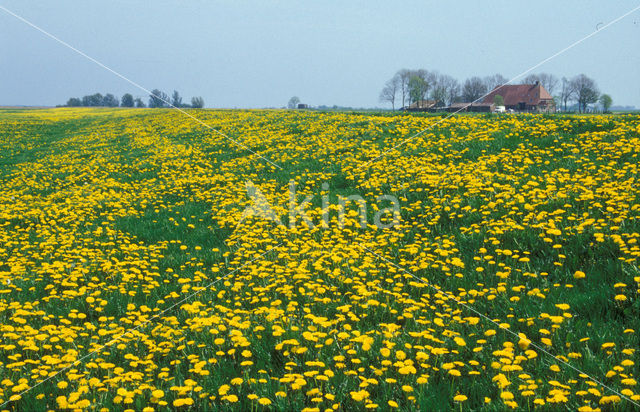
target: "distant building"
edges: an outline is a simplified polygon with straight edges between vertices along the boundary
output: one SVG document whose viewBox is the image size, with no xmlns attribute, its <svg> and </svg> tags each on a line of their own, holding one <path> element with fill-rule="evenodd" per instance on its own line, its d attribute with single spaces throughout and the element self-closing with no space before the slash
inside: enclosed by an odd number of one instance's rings
<svg viewBox="0 0 640 412">
<path fill-rule="evenodd" d="M 435 108 L 435 106 L 437 102 L 434 100 L 419 100 L 402 109 L 402 110 L 411 111 L 428 111 L 431 109 Z"/>
<path fill-rule="evenodd" d="M 443 109 L 444 111 L 451 112 L 495 112 L 495 105 L 492 103 L 475 103 L 461 102 L 459 103 L 453 103 L 449 106 Z"/>
<path fill-rule="evenodd" d="M 555 102 L 553 98 L 543 86 L 538 81 L 535 84 L 511 85 L 498 86 L 486 96 L 483 102 L 486 104 L 493 103 L 496 95 L 502 96 L 506 109 L 522 112 L 555 112 Z"/>
<path fill-rule="evenodd" d="M 297 106 L 297 109 L 308 109 L 308 104 L 299 103 Z"/>
</svg>

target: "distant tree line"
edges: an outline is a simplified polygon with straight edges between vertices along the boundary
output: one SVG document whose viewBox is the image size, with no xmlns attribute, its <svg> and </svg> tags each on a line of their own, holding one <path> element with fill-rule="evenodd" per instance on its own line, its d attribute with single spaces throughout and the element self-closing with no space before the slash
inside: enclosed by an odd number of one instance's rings
<svg viewBox="0 0 640 412">
<path fill-rule="evenodd" d="M 506 84 L 510 80 L 500 74 L 482 77 L 473 76 L 461 82 L 449 75 L 423 69 L 412 70 L 408 69 L 401 69 L 390 79 L 386 82 L 380 94 L 380 101 L 391 104 L 393 110 L 398 105 L 405 107 L 422 100 L 431 99 L 436 102 L 436 107 L 445 107 L 457 102 L 474 102 L 479 100 L 498 86 Z M 604 112 L 608 111 L 612 103 L 611 97 L 606 94 L 601 94 L 595 81 L 583 74 L 578 75 L 570 79 L 565 78 L 559 79 L 552 74 L 545 73 L 527 75 L 519 84 L 534 84 L 538 82 L 553 96 L 557 107 L 562 107 L 565 112 L 569 109 L 568 103 L 574 103 L 578 110 L 582 112 L 586 111 L 589 106 L 599 102 Z"/>
<path fill-rule="evenodd" d="M 129 93 L 124 94 L 120 100 L 110 92 L 103 96 L 100 92 L 91 95 L 87 95 L 81 98 L 71 97 L 67 102 L 65 106 L 72 107 L 135 107 L 142 108 L 147 106 L 141 98 L 135 98 Z M 154 89 L 149 96 L 148 107 L 153 108 L 175 107 L 178 108 L 200 108 L 204 107 L 204 101 L 202 97 L 192 97 L 191 104 L 183 103 L 182 98 L 178 91 L 174 91 L 171 97 L 158 89 Z"/>
</svg>

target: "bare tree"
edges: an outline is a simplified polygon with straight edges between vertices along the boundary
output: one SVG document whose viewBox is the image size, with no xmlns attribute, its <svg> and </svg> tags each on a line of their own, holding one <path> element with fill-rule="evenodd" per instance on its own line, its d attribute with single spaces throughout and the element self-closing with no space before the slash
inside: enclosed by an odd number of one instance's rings
<svg viewBox="0 0 640 412">
<path fill-rule="evenodd" d="M 381 102 L 388 102 L 392 104 L 392 110 L 395 110 L 395 101 L 398 91 L 400 87 L 400 80 L 398 76 L 394 76 L 394 77 L 387 81 L 384 87 L 381 92 L 379 97 Z"/>
<path fill-rule="evenodd" d="M 575 90 L 571 81 L 570 81 L 564 76 L 561 81 L 560 99 L 563 104 L 563 111 L 567 112 L 567 103 L 574 98 L 575 94 Z"/>
<path fill-rule="evenodd" d="M 466 80 L 462 88 L 462 97 L 465 102 L 474 102 L 479 99 L 485 94 L 487 93 L 487 89 L 486 85 L 482 79 L 476 76 L 474 76 Z"/>
<path fill-rule="evenodd" d="M 459 95 L 460 89 L 458 81 L 454 78 L 445 74 L 439 74 L 437 77 L 431 89 L 431 97 L 439 104 L 449 105 L 453 103 Z"/>
<path fill-rule="evenodd" d="M 294 96 L 290 98 L 287 104 L 287 107 L 290 109 L 295 109 L 300 102 L 300 99 L 296 96 Z"/>
<path fill-rule="evenodd" d="M 501 86 L 507 83 L 509 79 L 500 74 L 495 74 L 495 75 L 483 77 L 483 81 L 486 87 L 487 92 L 489 92 L 495 89 L 496 87 Z"/>
<path fill-rule="evenodd" d="M 552 74 L 548 73 L 540 73 L 539 76 L 539 80 L 541 85 L 549 92 L 552 96 L 559 82 L 558 78 Z"/>
<path fill-rule="evenodd" d="M 446 79 L 442 81 L 446 86 L 446 105 L 450 105 L 459 99 L 461 92 L 461 88 L 460 84 L 457 79 L 450 76 L 446 75 Z"/>
<path fill-rule="evenodd" d="M 437 107 L 448 104 L 446 102 L 447 98 L 446 93 L 446 88 L 443 82 L 445 75 L 438 75 L 431 87 L 431 98 L 436 101 L 436 105 Z"/>
<path fill-rule="evenodd" d="M 552 74 L 548 73 L 540 73 L 538 74 L 531 74 L 524 78 L 522 82 L 524 84 L 534 84 L 538 81 L 552 96 L 559 82 L 558 78 Z"/>
<path fill-rule="evenodd" d="M 182 107 L 182 98 L 179 94 L 177 90 L 174 90 L 171 100 L 171 105 L 172 105 L 177 108 Z"/>
<path fill-rule="evenodd" d="M 409 81 L 412 75 L 412 71 L 407 69 L 402 69 L 397 72 L 395 76 L 397 76 L 399 80 L 400 90 L 402 98 L 402 107 L 405 107 L 407 98 L 409 97 Z"/>
<path fill-rule="evenodd" d="M 421 69 L 417 71 L 417 75 L 421 77 L 427 84 L 429 90 L 435 84 L 438 78 L 439 74 L 437 71 L 430 71 L 423 69 Z"/>
<path fill-rule="evenodd" d="M 597 102 L 600 95 L 599 90 L 595 81 L 584 74 L 581 74 L 574 77 L 570 82 L 573 86 L 580 111 L 585 112 L 588 105 Z"/>
</svg>

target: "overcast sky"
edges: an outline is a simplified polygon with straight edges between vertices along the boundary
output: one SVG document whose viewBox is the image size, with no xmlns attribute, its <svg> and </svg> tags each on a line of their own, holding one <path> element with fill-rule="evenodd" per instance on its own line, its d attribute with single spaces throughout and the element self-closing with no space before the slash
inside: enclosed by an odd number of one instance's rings
<svg viewBox="0 0 640 412">
<path fill-rule="evenodd" d="M 338 105 L 358 107 L 384 106 L 377 99 L 384 82 L 400 68 L 423 68 L 449 74 L 462 81 L 469 76 L 499 73 L 511 78 L 637 6 L 639 1 L 458 1 L 270 1 L 114 1 L 60 0 L 54 1 L 0 0 L 0 4 L 148 89 L 158 88 L 170 94 L 175 89 L 188 99 L 196 94 L 203 97 L 207 107 L 281 107 L 295 94 L 310 105 Z M 147 100 L 145 93 L 0 9 L 0 105 L 62 105 L 69 97 L 107 91 L 120 96 L 128 91 Z M 602 91 L 611 94 L 615 105 L 640 105 L 640 10 L 535 70 L 569 77 L 583 72 L 596 80 Z"/>
</svg>

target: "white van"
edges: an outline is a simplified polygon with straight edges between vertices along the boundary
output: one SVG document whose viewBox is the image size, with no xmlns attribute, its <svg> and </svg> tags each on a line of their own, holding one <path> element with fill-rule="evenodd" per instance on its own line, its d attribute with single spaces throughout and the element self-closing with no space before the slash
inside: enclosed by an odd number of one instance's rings
<svg viewBox="0 0 640 412">
<path fill-rule="evenodd" d="M 506 111 L 506 110 L 505 106 L 496 106 L 495 108 L 495 112 L 498 113 L 505 113 Z"/>
</svg>

